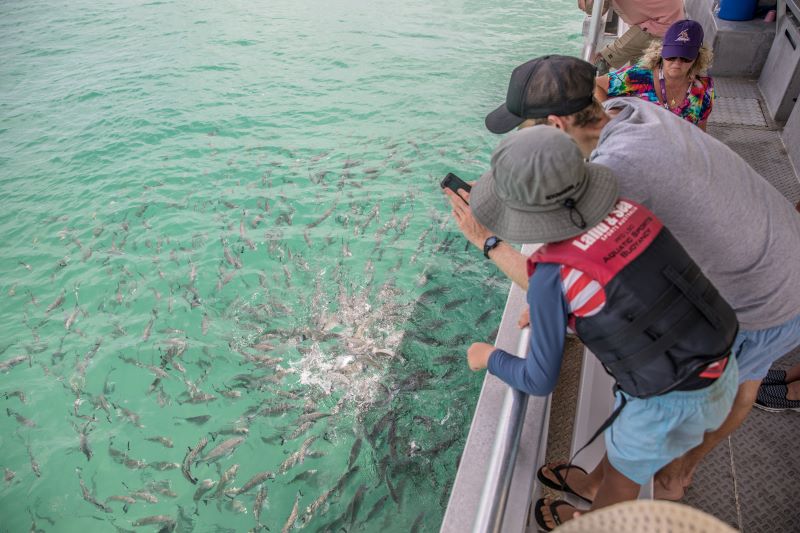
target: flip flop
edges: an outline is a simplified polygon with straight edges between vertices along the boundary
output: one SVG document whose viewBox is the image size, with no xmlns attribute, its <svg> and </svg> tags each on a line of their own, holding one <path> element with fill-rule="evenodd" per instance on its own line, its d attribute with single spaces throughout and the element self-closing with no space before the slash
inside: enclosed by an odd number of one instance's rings
<svg viewBox="0 0 800 533">
<path fill-rule="evenodd" d="M 786 379 L 786 371 L 781 369 L 770 369 L 765 377 L 762 382 L 764 384 L 780 384 L 785 383 Z"/>
<path fill-rule="evenodd" d="M 800 401 L 787 399 L 788 392 L 788 388 L 786 384 L 772 384 L 764 385 L 762 384 L 759 388 L 756 400 L 754 406 L 765 411 L 773 412 L 790 411 L 800 411 Z"/>
<path fill-rule="evenodd" d="M 555 482 L 544 476 L 543 470 L 547 465 L 540 467 L 537 472 L 537 478 L 544 486 L 576 496 L 588 504 L 592 504 L 593 501 L 575 492 L 567 483 L 565 479 L 560 472 L 563 470 L 567 470 L 574 468 L 579 470 L 588 475 L 588 474 L 584 469 L 579 466 L 567 463 L 563 463 L 556 466 L 550 470 L 556 478 L 558 482 Z"/>
<path fill-rule="evenodd" d="M 540 530 L 547 532 L 551 531 L 562 524 L 561 520 L 557 512 L 558 507 L 565 505 L 573 506 L 571 504 L 563 500 L 553 500 L 548 506 L 554 521 L 556 525 L 553 527 L 548 526 L 545 521 L 542 511 L 542 508 L 546 505 L 545 498 L 541 498 L 535 503 L 534 512 L 535 519 Z"/>
</svg>

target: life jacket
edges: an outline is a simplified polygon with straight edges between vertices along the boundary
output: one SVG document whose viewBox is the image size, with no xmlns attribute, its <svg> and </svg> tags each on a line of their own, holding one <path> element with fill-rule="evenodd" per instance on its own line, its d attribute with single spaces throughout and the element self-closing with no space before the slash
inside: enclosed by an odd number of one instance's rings
<svg viewBox="0 0 800 533">
<path fill-rule="evenodd" d="M 570 316 L 570 321 L 581 340 L 598 358 L 616 381 L 618 388 L 634 397 L 647 398 L 686 387 L 706 367 L 727 357 L 738 329 L 735 313 L 676 239 L 654 214 L 644 207 L 629 200 L 620 199 L 611 213 L 601 222 L 575 238 L 543 246 L 528 259 L 528 274 L 532 276 L 537 263 L 556 263 L 578 269 L 599 283 L 605 292 L 606 303 L 598 312 L 590 316 Z"/>
</svg>

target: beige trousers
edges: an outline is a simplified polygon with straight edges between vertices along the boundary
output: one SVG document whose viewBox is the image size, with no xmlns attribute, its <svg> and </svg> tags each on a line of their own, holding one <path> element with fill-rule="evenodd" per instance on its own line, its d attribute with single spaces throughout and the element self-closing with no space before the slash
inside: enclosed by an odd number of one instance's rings
<svg viewBox="0 0 800 533">
<path fill-rule="evenodd" d="M 633 24 L 625 33 L 612 43 L 598 52 L 612 69 L 617 69 L 629 63 L 633 64 L 641 57 L 644 51 L 650 44 L 653 40 L 662 40 L 658 37 L 650 34 Z"/>
</svg>

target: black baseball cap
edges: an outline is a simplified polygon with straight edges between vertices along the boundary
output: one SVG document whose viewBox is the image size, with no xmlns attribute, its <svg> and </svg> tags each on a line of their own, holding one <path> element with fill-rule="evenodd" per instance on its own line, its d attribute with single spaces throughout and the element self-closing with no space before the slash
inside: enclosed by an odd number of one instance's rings
<svg viewBox="0 0 800 533">
<path fill-rule="evenodd" d="M 515 68 L 512 73 L 505 102 L 486 116 L 485 122 L 487 129 L 494 133 L 507 133 L 528 118 L 542 118 L 551 115 L 566 116 L 581 110 L 591 104 L 595 85 L 596 68 L 592 64 L 572 56 L 548 55 L 531 60 Z"/>
</svg>

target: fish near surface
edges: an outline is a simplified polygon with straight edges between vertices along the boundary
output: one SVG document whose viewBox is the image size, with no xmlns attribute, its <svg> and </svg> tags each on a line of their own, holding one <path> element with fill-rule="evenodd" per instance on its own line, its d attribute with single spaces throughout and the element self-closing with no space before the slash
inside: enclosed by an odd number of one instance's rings
<svg viewBox="0 0 800 533">
<path fill-rule="evenodd" d="M 287 533 L 291 530 L 295 523 L 298 517 L 299 502 L 301 495 L 298 491 L 293 507 L 287 520 L 285 524 L 282 529 L 281 533 Z"/>
<path fill-rule="evenodd" d="M 198 425 L 203 425 L 211 419 L 211 415 L 200 415 L 196 416 L 183 418 L 181 419 L 193 424 Z"/>
<path fill-rule="evenodd" d="M 113 511 L 111 508 L 100 502 L 90 493 L 83 480 L 79 476 L 79 480 L 83 499 L 96 507 L 101 510 L 107 513 L 112 513 Z"/>
<path fill-rule="evenodd" d="M 83 429 L 78 432 L 78 436 L 80 440 L 80 445 L 81 453 L 86 456 L 86 461 L 91 461 L 94 454 L 94 452 L 92 452 L 92 448 L 89 444 L 89 435 L 86 430 L 86 426 L 84 426 Z"/>
<path fill-rule="evenodd" d="M 262 486 L 257 494 L 253 507 L 253 513 L 256 520 L 257 528 L 261 527 L 260 517 L 262 509 L 267 497 L 267 487 Z"/>
<path fill-rule="evenodd" d="M 183 461 L 182 466 L 182 473 L 185 478 L 193 484 L 197 484 L 197 478 L 194 478 L 191 473 L 191 466 L 194 461 L 208 444 L 208 437 L 203 437 L 194 448 L 189 448 L 188 452 Z"/>
<path fill-rule="evenodd" d="M 232 453 L 245 439 L 244 437 L 234 437 L 221 443 L 210 451 L 207 455 L 203 457 L 202 461 L 208 464 Z"/>
<path fill-rule="evenodd" d="M 20 355 L 6 360 L 0 363 L 0 372 L 6 372 L 15 366 L 25 361 L 30 359 L 30 355 Z"/>
<path fill-rule="evenodd" d="M 365 524 L 369 524 L 383 509 L 389 497 L 388 493 L 375 502 L 364 521 Z"/>
<path fill-rule="evenodd" d="M 237 495 L 245 493 L 252 488 L 261 483 L 267 479 L 275 479 L 275 474 L 270 471 L 265 471 L 255 475 L 240 488 L 236 493 Z"/>
<path fill-rule="evenodd" d="M 317 436 L 313 436 L 306 439 L 297 451 L 291 454 L 280 466 L 278 470 L 279 475 L 286 472 L 298 463 L 302 463 L 308 450 L 311 445 L 318 437 Z"/>
<path fill-rule="evenodd" d="M 47 314 L 51 311 L 58 308 L 59 307 L 63 304 L 65 297 L 65 292 L 66 291 L 62 290 L 61 294 L 48 306 L 45 312 L 45 314 Z"/>
<path fill-rule="evenodd" d="M 17 397 L 22 404 L 26 404 L 26 397 L 23 390 L 15 390 L 14 391 L 10 391 L 3 393 L 4 399 L 9 399 L 15 397 Z"/>
<path fill-rule="evenodd" d="M 149 339 L 151 332 L 152 327 L 155 319 L 151 318 L 144 330 L 142 335 L 142 339 L 143 341 L 147 341 Z"/>
<path fill-rule="evenodd" d="M 359 454 L 361 448 L 362 442 L 362 438 L 357 438 L 352 447 L 350 453 L 348 463 L 348 468 L 351 468 L 354 464 Z"/>
<path fill-rule="evenodd" d="M 223 494 L 228 483 L 233 480 L 236 476 L 239 468 L 239 464 L 234 464 L 227 470 L 223 473 L 220 479 L 217 484 L 217 489 L 214 494 L 214 498 L 220 498 Z"/>
<path fill-rule="evenodd" d="M 296 475 L 289 483 L 290 484 L 300 481 L 306 481 L 312 478 L 317 475 L 318 471 L 317 469 L 310 469 L 312 470 L 307 470 Z"/>
<path fill-rule="evenodd" d="M 358 487 L 352 500 L 348 507 L 347 512 L 350 518 L 351 525 L 353 524 L 360 508 L 361 504 L 363 500 L 364 494 L 367 489 L 367 484 L 363 484 Z"/>
<path fill-rule="evenodd" d="M 37 461 L 36 461 L 30 448 L 30 446 L 27 446 L 30 462 L 31 468 L 37 478 L 41 478 L 41 470 L 40 466 Z"/>
<path fill-rule="evenodd" d="M 216 485 L 216 482 L 210 479 L 205 479 L 200 482 L 193 496 L 193 502 L 199 502 L 202 497 L 210 490 Z"/>
<path fill-rule="evenodd" d="M 417 533 L 420 531 L 425 514 L 424 511 L 419 513 L 419 514 L 413 523 L 410 532 L 413 533 Z"/>
<path fill-rule="evenodd" d="M 147 525 L 160 525 L 165 526 L 170 528 L 174 528 L 176 521 L 173 517 L 165 515 L 152 515 L 154 516 L 144 517 L 139 519 L 135 521 L 132 525 L 136 527 Z"/>
<path fill-rule="evenodd" d="M 28 427 L 32 428 L 36 427 L 36 423 L 32 420 L 27 418 L 15 411 L 9 408 L 6 409 L 6 410 L 9 417 L 14 416 L 17 422 L 22 425 Z"/>
<path fill-rule="evenodd" d="M 66 330 L 70 330 L 73 325 L 77 319 L 78 313 L 80 309 L 76 304 L 71 314 L 65 319 L 64 324 Z"/>
</svg>

